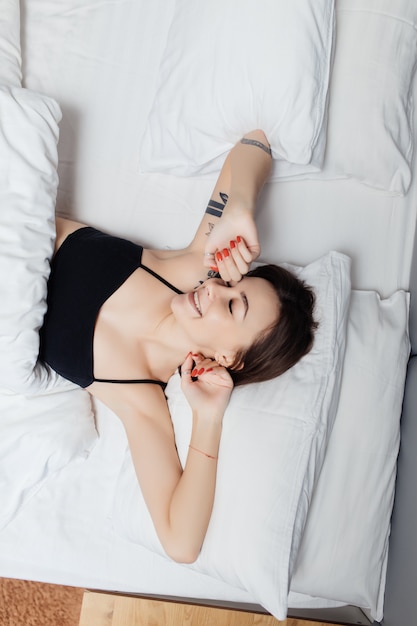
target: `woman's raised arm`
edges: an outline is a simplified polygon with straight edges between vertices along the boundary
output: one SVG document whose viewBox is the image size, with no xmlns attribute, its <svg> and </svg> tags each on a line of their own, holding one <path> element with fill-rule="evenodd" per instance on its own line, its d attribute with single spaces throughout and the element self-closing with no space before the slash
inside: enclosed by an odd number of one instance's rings
<svg viewBox="0 0 417 626">
<path fill-rule="evenodd" d="M 242 139 L 230 152 L 226 159 L 206 210 L 205 214 L 190 248 L 204 253 L 204 266 L 218 268 L 224 280 L 239 280 L 248 270 L 251 262 L 259 256 L 260 248 L 257 231 L 254 220 L 254 213 L 258 196 L 271 171 L 271 153 L 268 141 L 262 130 L 255 130 L 245 135 Z"/>
</svg>

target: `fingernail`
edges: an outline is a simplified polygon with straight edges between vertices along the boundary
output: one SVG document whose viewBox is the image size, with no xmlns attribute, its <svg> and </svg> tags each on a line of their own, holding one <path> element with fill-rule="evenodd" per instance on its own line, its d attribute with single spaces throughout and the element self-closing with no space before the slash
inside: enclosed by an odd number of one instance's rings
<svg viewBox="0 0 417 626">
<path fill-rule="evenodd" d="M 210 266 L 210 268 L 212 271 L 217 272 L 218 269 L 217 266 Z"/>
<path fill-rule="evenodd" d="M 230 243 L 230 248 L 233 249 L 236 247 L 236 244 L 234 240 L 231 240 Z"/>
<path fill-rule="evenodd" d="M 229 251 L 227 251 L 229 250 L 225 248 L 224 250 L 223 248 L 223 254 L 225 258 L 229 257 L 230 255 Z"/>
<path fill-rule="evenodd" d="M 198 357 L 199 355 L 200 354 L 193 353 L 189 353 L 194 357 Z"/>
<path fill-rule="evenodd" d="M 212 372 L 213 370 L 213 368 L 209 368 L 205 371 L 208 373 L 208 372 Z"/>
<path fill-rule="evenodd" d="M 241 243 L 242 240 L 240 236 L 239 237 L 238 235 L 236 239 L 237 243 Z"/>
<path fill-rule="evenodd" d="M 195 368 L 194 368 L 191 373 L 192 378 L 193 377 L 196 377 L 198 372 L 199 371 Z"/>
<path fill-rule="evenodd" d="M 203 374 L 205 370 L 203 369 L 205 368 L 202 368 L 198 370 L 197 375 L 199 376 Z"/>
<path fill-rule="evenodd" d="M 219 262 L 221 262 L 223 259 L 221 252 L 217 252 L 216 255 L 216 260 Z"/>
</svg>

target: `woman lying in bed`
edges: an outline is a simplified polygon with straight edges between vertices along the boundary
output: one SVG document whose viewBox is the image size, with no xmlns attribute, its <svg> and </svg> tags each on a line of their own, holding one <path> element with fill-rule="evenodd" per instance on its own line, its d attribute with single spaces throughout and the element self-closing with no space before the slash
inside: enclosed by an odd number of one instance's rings
<svg viewBox="0 0 417 626">
<path fill-rule="evenodd" d="M 63 376 L 86 388 L 119 416 L 125 427 L 138 479 L 161 543 L 170 557 L 181 562 L 193 562 L 199 554 L 210 518 L 214 496 L 217 460 L 223 417 L 234 385 L 275 377 L 290 367 L 310 349 L 314 329 L 312 292 L 285 270 L 270 265 L 247 274 L 251 263 L 259 255 L 260 249 L 253 214 L 257 197 L 270 172 L 271 162 L 269 145 L 262 131 L 253 131 L 233 148 L 226 160 L 203 219 L 191 244 L 181 251 L 150 250 L 77 223 L 57 218 L 57 240 L 48 289 L 48 309 L 41 335 L 41 358 Z M 176 449 L 172 425 L 163 387 L 181 363 L 182 389 L 193 411 L 193 425 L 190 449 L 185 469 L 181 468 Z"/>
</svg>

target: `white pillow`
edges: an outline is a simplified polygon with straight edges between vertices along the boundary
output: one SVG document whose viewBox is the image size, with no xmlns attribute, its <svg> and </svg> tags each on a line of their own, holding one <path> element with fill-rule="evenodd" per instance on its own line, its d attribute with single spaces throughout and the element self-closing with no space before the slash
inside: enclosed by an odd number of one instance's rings
<svg viewBox="0 0 417 626">
<path fill-rule="evenodd" d="M 353 177 L 371 187 L 402 195 L 406 194 L 411 181 L 411 166 L 413 155 L 413 94 L 412 83 L 417 63 L 417 1 L 410 0 L 338 0 L 336 4 L 337 32 L 333 70 L 331 79 L 326 154 L 322 173 L 317 178 Z"/>
<path fill-rule="evenodd" d="M 141 145 L 140 166 L 143 171 L 160 171 L 183 175 L 205 174 L 219 171 L 226 154 L 246 132 L 261 127 L 269 138 L 276 162 L 272 178 L 319 168 L 323 159 L 325 144 L 328 82 L 331 67 L 334 20 L 334 0 L 257 0 L 212 0 L 204 3 L 191 0 L 177 0 L 173 20 L 159 73 L 159 85 Z"/>
<path fill-rule="evenodd" d="M 56 172 L 59 107 L 53 100 L 19 87 L 0 87 L 0 366 L 1 408 L 0 431 L 0 526 L 7 524 L 16 514 L 22 505 L 35 493 L 48 477 L 75 459 L 84 459 L 97 439 L 89 395 L 80 388 L 64 391 L 75 387 L 37 362 L 39 350 L 39 331 L 46 308 L 46 291 L 55 234 L 54 218 L 56 189 L 58 181 Z M 62 391 L 31 398 L 27 395 L 57 386 Z"/>
<path fill-rule="evenodd" d="M 0 386 L 22 393 L 31 393 L 50 387 L 60 381 L 59 376 L 37 363 L 39 351 L 39 333 L 46 307 L 46 292 L 55 235 L 55 203 L 58 180 L 56 169 L 57 161 L 58 122 L 62 116 L 57 103 L 51 99 L 19 87 L 5 87 L 0 87 L 0 205 L 0 300 L 2 304 L 0 311 Z"/>
<path fill-rule="evenodd" d="M 285 619 L 290 575 L 307 514 L 310 495 L 321 465 L 327 440 L 336 411 L 344 352 L 348 305 L 350 297 L 350 259 L 338 253 L 330 253 L 306 267 L 294 270 L 315 289 L 317 299 L 316 314 L 320 324 L 312 351 L 290 370 L 277 379 L 264 383 L 245 386 L 235 390 L 225 416 L 218 463 L 218 476 L 214 507 L 206 538 L 199 559 L 190 567 L 250 592 L 253 598 L 279 619 Z M 119 477 L 113 511 L 116 530 L 129 540 L 143 545 L 160 554 L 164 553 L 157 537 L 138 485 L 129 452 Z M 178 374 L 169 381 L 166 392 L 174 426 L 178 452 L 183 465 L 186 460 L 191 429 L 191 412 L 180 388 L 180 380 Z"/>
<path fill-rule="evenodd" d="M 70 462 L 86 460 L 97 440 L 89 394 L 80 388 L 66 391 L 61 390 L 33 396 L 24 396 L 0 389 L 1 418 L 0 423 L 0 530 L 12 521 L 30 499 L 44 484 L 49 478 L 67 466 Z"/>
<path fill-rule="evenodd" d="M 20 86 L 22 77 L 21 68 L 20 28 L 20 5 L 19 0 L 2 0 L 1 4 L 0 19 L 0 85 Z"/>
<path fill-rule="evenodd" d="M 347 344 L 339 406 L 320 476 L 313 497 L 291 585 L 291 590 L 362 607 L 371 610 L 373 619 L 380 621 L 383 615 L 383 601 L 390 520 L 394 495 L 397 456 L 399 447 L 400 421 L 406 371 L 410 350 L 408 331 L 409 294 L 400 291 L 383 301 L 375 292 L 352 292 L 347 338 Z"/>
</svg>

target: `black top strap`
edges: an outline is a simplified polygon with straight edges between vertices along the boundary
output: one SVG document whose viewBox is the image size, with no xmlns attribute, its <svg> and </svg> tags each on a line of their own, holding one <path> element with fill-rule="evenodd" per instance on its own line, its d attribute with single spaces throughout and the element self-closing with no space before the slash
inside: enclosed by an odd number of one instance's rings
<svg viewBox="0 0 417 626">
<path fill-rule="evenodd" d="M 110 383 L 117 384 L 155 384 L 161 386 L 164 390 L 167 384 L 159 380 L 148 379 L 134 379 L 130 380 L 124 379 L 104 379 L 94 378 L 94 382 Z M 180 294 L 184 293 L 158 274 L 146 266 L 142 264 L 140 259 L 140 267 L 175 292 Z"/>
<path fill-rule="evenodd" d="M 124 379 L 104 379 L 94 378 L 94 382 L 108 383 L 133 384 L 155 384 L 159 385 L 164 388 L 166 387 L 166 383 L 162 381 L 155 380 L 149 379 L 134 379 L 130 380 Z"/>
<path fill-rule="evenodd" d="M 140 267 L 142 268 L 172 290 L 178 294 L 183 294 L 184 292 L 180 290 L 173 285 L 158 274 L 146 266 L 141 263 Z"/>
</svg>

